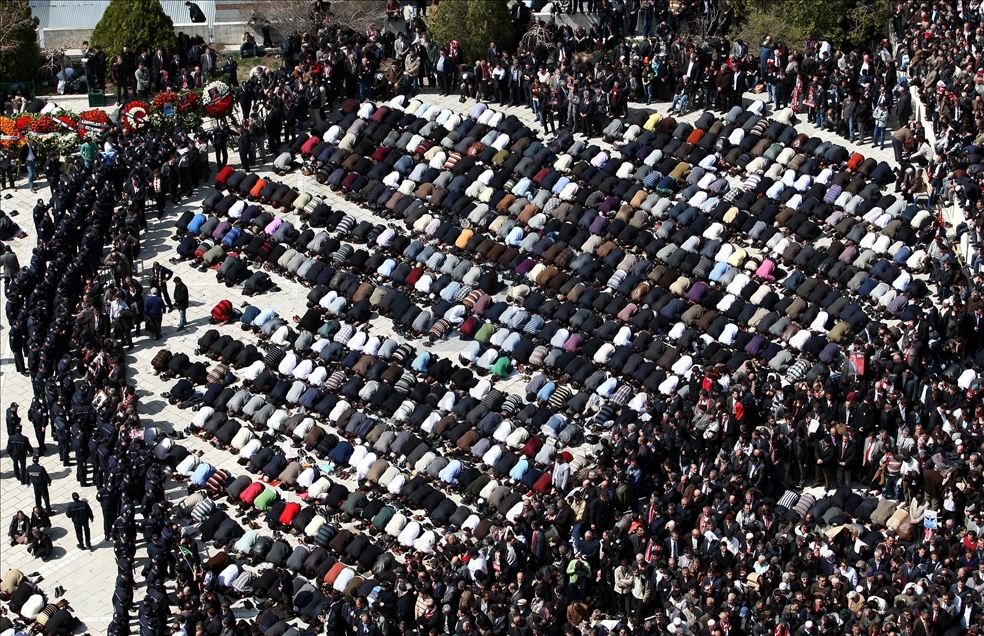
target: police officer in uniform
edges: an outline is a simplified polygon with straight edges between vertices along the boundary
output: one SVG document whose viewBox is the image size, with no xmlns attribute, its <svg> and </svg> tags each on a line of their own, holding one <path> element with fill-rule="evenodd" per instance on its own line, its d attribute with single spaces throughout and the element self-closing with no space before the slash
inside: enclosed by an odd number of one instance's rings
<svg viewBox="0 0 984 636">
<path fill-rule="evenodd" d="M 8 436 L 14 434 L 16 428 L 20 426 L 21 420 L 18 411 L 19 406 L 16 402 L 12 402 L 6 412 L 5 416 L 7 432 Z"/>
<path fill-rule="evenodd" d="M 13 432 L 8 439 L 7 448 L 8 455 L 13 459 L 14 471 L 14 475 L 22 484 L 27 485 L 26 464 L 26 457 L 34 451 L 27 437 L 21 433 L 21 427 L 18 423 L 13 429 Z"/>
<path fill-rule="evenodd" d="M 32 465 L 26 469 L 27 479 L 34 489 L 36 507 L 41 508 L 44 500 L 44 508 L 49 515 L 53 514 L 50 502 L 50 498 L 48 488 L 52 482 L 51 478 L 44 466 L 40 465 L 40 456 L 35 453 Z"/>
<path fill-rule="evenodd" d="M 63 466 L 70 466 L 70 455 L 72 444 L 71 428 L 69 422 L 70 414 L 66 411 L 62 398 L 58 397 L 51 407 L 50 415 L 53 426 L 53 436 L 58 446 L 59 458 Z"/>
<path fill-rule="evenodd" d="M 33 425 L 38 446 L 38 452 L 43 456 L 46 452 L 46 447 L 45 443 L 46 433 L 49 422 L 48 409 L 44 400 L 37 396 L 35 396 L 28 411 L 28 418 Z"/>
<path fill-rule="evenodd" d="M 82 501 L 78 493 L 72 493 L 72 502 L 68 507 L 65 514 L 71 519 L 74 525 L 79 549 L 92 548 L 90 534 L 89 522 L 94 519 L 94 515 L 89 505 L 86 501 Z"/>
<path fill-rule="evenodd" d="M 102 508 L 104 528 L 104 540 L 108 542 L 111 538 L 113 523 L 117 517 L 120 503 L 116 489 L 108 484 L 100 488 L 96 497 Z"/>
</svg>

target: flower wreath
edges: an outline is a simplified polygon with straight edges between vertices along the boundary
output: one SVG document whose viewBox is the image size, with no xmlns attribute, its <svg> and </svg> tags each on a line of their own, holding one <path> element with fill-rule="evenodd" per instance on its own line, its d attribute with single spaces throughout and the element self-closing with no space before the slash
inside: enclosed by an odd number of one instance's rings
<svg viewBox="0 0 984 636">
<path fill-rule="evenodd" d="M 57 134 L 63 126 L 50 115 L 43 115 L 30 122 L 27 128 L 28 132 L 37 135 L 42 135 Z"/>
<path fill-rule="evenodd" d="M 91 109 L 81 113 L 79 117 L 78 128 L 78 134 L 80 138 L 85 139 L 98 140 L 106 130 L 112 127 L 112 123 L 108 116 L 103 110 L 97 109 Z"/>
<path fill-rule="evenodd" d="M 205 112 L 211 117 L 216 118 L 226 117 L 232 113 L 235 101 L 230 87 L 225 83 L 221 81 L 213 81 L 204 87 L 203 96 Z"/>
<path fill-rule="evenodd" d="M 121 114 L 121 120 L 126 131 L 135 132 L 141 132 L 149 125 L 150 114 L 146 103 L 139 100 L 132 100 L 123 107 Z"/>
<path fill-rule="evenodd" d="M 18 147 L 24 143 L 24 138 L 17 129 L 15 120 L 7 117 L 0 117 L 0 146 L 7 148 L 14 148 Z"/>
<path fill-rule="evenodd" d="M 151 104 L 153 109 L 166 110 L 170 104 L 175 112 L 185 112 L 198 106 L 199 102 L 199 96 L 195 93 L 188 91 L 175 91 L 169 89 L 156 94 Z"/>
<path fill-rule="evenodd" d="M 35 118 L 35 116 L 31 114 L 24 114 L 17 117 L 15 121 L 15 125 L 18 132 L 23 133 L 27 131 L 30 124 Z"/>
</svg>

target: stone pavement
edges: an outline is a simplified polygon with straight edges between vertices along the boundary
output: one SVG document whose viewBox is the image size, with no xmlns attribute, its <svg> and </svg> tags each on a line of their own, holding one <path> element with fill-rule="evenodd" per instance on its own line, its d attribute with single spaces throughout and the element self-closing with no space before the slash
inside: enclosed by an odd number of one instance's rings
<svg viewBox="0 0 984 636">
<path fill-rule="evenodd" d="M 22 546 L 10 548 L 6 543 L 0 544 L 0 574 L 13 566 L 27 574 L 37 571 L 45 578 L 42 587 L 50 593 L 57 584 L 63 586 L 73 609 L 91 633 L 103 632 L 112 616 L 111 598 L 116 570 L 111 543 L 102 543 L 102 518 L 93 487 L 80 488 L 74 478 L 74 468 L 61 468 L 53 443 L 49 440 L 47 454 L 42 461 L 54 480 L 50 493 L 57 516 L 53 517 L 54 556 L 44 563 L 31 558 Z M 183 431 L 193 416 L 192 411 L 176 409 L 159 396 L 171 386 L 154 375 L 149 362 L 160 347 L 165 346 L 174 353 L 185 352 L 193 359 L 204 360 L 194 354 L 199 336 L 207 330 L 210 309 L 220 300 L 228 298 L 238 308 L 246 299 L 238 289 L 229 289 L 215 281 L 213 272 L 201 273 L 186 263 L 174 265 L 165 262 L 174 254 L 175 242 L 170 240 L 173 223 L 185 209 L 196 209 L 204 196 L 205 189 L 177 206 L 169 206 L 164 221 L 150 220 L 149 231 L 141 238 L 142 252 L 136 267 L 144 285 L 153 261 L 160 260 L 186 282 L 192 295 L 186 331 L 176 332 L 177 315 L 169 314 L 164 317 L 164 339 L 156 342 L 145 334 L 135 339 L 135 348 L 127 354 L 128 377 L 137 384 L 140 397 L 140 415 L 145 424 Z M 5 410 L 11 401 L 19 402 L 26 433 L 34 441 L 26 415 L 33 394 L 27 378 L 15 372 L 6 337 L 6 320 L 0 317 L 0 410 Z M 32 195 L 22 179 L 9 200 L 4 198 L 10 191 L 0 192 L 0 206 L 9 213 L 19 211 L 15 219 L 29 235 L 11 243 L 22 265 L 27 262 L 36 237 L 30 212 L 38 197 L 49 194 L 43 180 L 37 183 L 42 188 L 38 195 Z M 11 461 L 4 451 L 0 456 L 0 522 L 5 532 L 10 519 L 18 509 L 29 511 L 33 504 L 33 490 L 14 481 Z M 252 298 L 251 302 L 260 307 L 273 306 L 284 319 L 304 313 L 308 288 L 273 275 L 283 290 Z M 73 530 L 63 513 L 74 491 L 89 501 L 96 515 L 92 528 L 94 551 L 77 549 Z M 384 222 L 368 211 L 348 202 L 315 181 L 296 172 L 278 179 L 325 199 L 329 205 L 353 215 L 357 219 Z M 243 474 L 230 455 L 192 436 L 180 442 L 190 449 L 204 451 L 204 460 Z M 825 140 L 835 140 L 864 154 L 891 161 L 892 149 L 873 150 L 870 143 L 860 148 L 826 131 L 801 122 L 800 129 Z M 456 96 L 445 97 L 424 93 L 420 98 L 466 114 L 474 102 L 460 104 Z M 511 378 L 496 385 L 499 389 L 522 394 L 526 380 L 517 372 Z M 87 107 L 83 96 L 64 96 L 57 101 L 61 106 L 81 111 Z M 389 319 L 372 324 L 372 334 L 404 340 L 392 331 Z M 436 343 L 431 350 L 442 356 L 454 356 L 459 339 Z M 505 108 L 506 112 L 532 123 L 532 112 L 524 108 Z M 268 162 L 258 170 L 262 177 L 276 179 Z M 170 483 L 171 493 L 175 498 L 184 495 L 184 487 Z M 138 549 L 136 575 L 145 561 L 145 551 Z M 702 113 L 695 111 L 679 119 L 693 122 Z M 6 431 L 0 431 L 0 448 L 6 448 Z M 669 104 L 661 103 L 649 108 L 664 112 Z M 234 167 L 238 167 L 237 153 L 229 153 Z M 245 616 L 253 613 L 240 607 L 237 611 Z M 296 493 L 280 493 L 296 501 Z M 135 598 L 141 599 L 139 586 Z"/>
</svg>

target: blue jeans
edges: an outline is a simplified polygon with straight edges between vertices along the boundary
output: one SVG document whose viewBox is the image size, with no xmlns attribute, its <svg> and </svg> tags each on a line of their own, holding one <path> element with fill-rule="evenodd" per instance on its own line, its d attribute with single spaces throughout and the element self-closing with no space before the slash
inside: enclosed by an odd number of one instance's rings
<svg viewBox="0 0 984 636">
<path fill-rule="evenodd" d="M 682 93 L 675 96 L 674 97 L 671 103 L 669 110 L 672 111 L 678 108 L 679 112 L 683 112 L 688 96 L 686 93 Z"/>
<path fill-rule="evenodd" d="M 35 161 L 28 161 L 25 165 L 26 167 L 28 183 L 28 187 L 33 190 L 35 187 L 34 183 L 35 173 Z"/>
<path fill-rule="evenodd" d="M 186 309 L 177 309 L 178 317 L 179 319 L 177 329 L 183 329 L 186 325 Z"/>
<path fill-rule="evenodd" d="M 847 127 L 848 132 L 849 140 L 853 142 L 855 134 L 854 118 L 853 117 L 845 119 L 845 123 Z"/>
<path fill-rule="evenodd" d="M 883 148 L 885 139 L 886 127 L 875 125 L 873 133 L 873 145 L 879 146 L 879 148 Z"/>
<path fill-rule="evenodd" d="M 767 88 L 768 96 L 768 100 L 770 103 L 775 102 L 776 94 L 776 86 L 773 84 L 766 84 Z"/>
<path fill-rule="evenodd" d="M 900 495 L 899 482 L 899 476 L 886 475 L 886 480 L 883 491 L 883 496 L 897 500 L 898 500 Z"/>
<path fill-rule="evenodd" d="M 649 105 L 655 100 L 655 85 L 651 82 L 645 86 L 646 104 Z"/>
<path fill-rule="evenodd" d="M 360 101 L 364 101 L 372 99 L 372 78 L 363 80 L 359 84 L 359 95 Z"/>
<path fill-rule="evenodd" d="M 821 109 L 818 108 L 815 119 L 815 124 L 818 128 L 822 128 L 824 122 L 825 112 Z"/>
</svg>

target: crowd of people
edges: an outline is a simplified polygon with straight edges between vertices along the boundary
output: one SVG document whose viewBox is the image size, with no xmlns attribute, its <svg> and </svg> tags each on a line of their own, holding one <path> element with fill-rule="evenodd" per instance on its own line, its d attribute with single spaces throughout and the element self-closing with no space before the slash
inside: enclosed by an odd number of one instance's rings
<svg viewBox="0 0 984 636">
<path fill-rule="evenodd" d="M 111 131 L 91 164 L 77 160 L 33 211 L 38 244 L 23 268 L 3 251 L 5 312 L 16 370 L 29 377 L 34 395 L 26 414 L 8 404 L 6 449 L 18 479 L 34 488 L 36 507 L 11 518 L 7 548 L 52 557 L 50 477 L 41 465 L 48 430 L 81 486 L 93 483 L 117 567 L 110 634 L 442 634 L 496 636 L 636 634 L 946 636 L 982 632 L 984 416 L 977 370 L 984 364 L 982 278 L 954 252 L 957 237 L 979 242 L 978 80 L 972 55 L 980 31 L 979 5 L 895 7 L 896 51 L 841 52 L 819 39 L 792 50 L 768 39 L 751 55 L 744 44 L 686 46 L 676 31 L 683 4 L 631 1 L 586 3 L 604 18 L 589 34 L 543 24 L 559 47 L 505 52 L 494 43 L 475 65 L 421 33 L 295 36 L 283 47 L 285 66 L 256 73 L 240 87 L 239 171 L 216 157 L 217 176 L 201 207 L 178 216 L 174 272 L 158 258 L 140 282 L 134 275 L 149 198 L 163 218 L 169 200 L 193 194 L 208 173 L 207 141 L 225 147 L 231 128 L 168 136 Z M 183 329 L 190 285 L 212 268 L 217 280 L 249 296 L 249 304 L 219 302 L 192 355 L 160 348 L 152 363 L 187 422 L 143 422 L 124 359 L 141 327 L 160 339 L 164 311 L 176 308 Z M 0 584 L 7 607 L 0 630 L 28 624 L 66 634 L 78 625 L 59 589 L 50 598 L 37 578 L 11 569 Z M 266 294 L 295 284 L 309 287 L 304 310 L 280 317 Z M 278 175 L 299 169 L 328 188 L 299 191 L 253 164 L 268 152 Z M 91 549 L 89 503 L 75 495 L 67 510 L 80 549 Z M 459 112 L 429 103 L 424 87 L 483 102 Z M 896 166 L 861 154 L 860 141 L 882 146 L 891 122 Z M 962 204 L 967 221 L 949 228 L 932 205 L 942 199 Z M 936 139 L 932 145 L 913 115 L 913 86 Z M 803 121 L 841 133 L 842 145 L 812 136 Z M 495 103 L 530 107 L 538 122 L 497 109 Z M 207 443 L 231 455 L 221 463 L 202 453 Z M 759 85 L 774 105 L 742 99 Z M 620 39 L 641 29 L 647 40 L 631 47 Z M 398 62 L 379 79 L 376 64 L 392 56 Z M 691 125 L 673 118 L 692 109 L 702 113 Z M 597 60 L 581 54 L 600 47 L 613 50 Z M 188 486 L 168 498 L 174 480 Z"/>
</svg>

